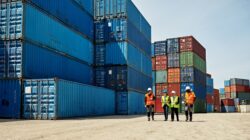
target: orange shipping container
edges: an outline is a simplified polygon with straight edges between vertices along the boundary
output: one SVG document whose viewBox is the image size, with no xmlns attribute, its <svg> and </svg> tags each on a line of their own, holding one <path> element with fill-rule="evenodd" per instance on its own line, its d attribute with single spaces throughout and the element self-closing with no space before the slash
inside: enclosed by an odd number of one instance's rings
<svg viewBox="0 0 250 140">
<path fill-rule="evenodd" d="M 163 56 L 156 56 L 156 70 L 166 70 L 167 68 L 167 56 L 165 55 L 161 55 Z"/>
<path fill-rule="evenodd" d="M 152 70 L 156 70 L 156 58 L 152 58 L 151 62 L 152 60 Z"/>
<path fill-rule="evenodd" d="M 246 92 L 246 90 L 247 90 L 245 86 L 237 85 L 233 85 L 233 87 L 232 85 L 230 89 L 231 91 L 232 92 Z"/>
<path fill-rule="evenodd" d="M 230 87 L 225 87 L 225 93 L 230 93 L 231 92 Z"/>
<path fill-rule="evenodd" d="M 226 99 L 231 98 L 231 93 L 225 93 L 225 97 Z"/>
<path fill-rule="evenodd" d="M 170 68 L 172 69 L 168 69 L 168 83 L 180 83 L 180 68 Z"/>
<path fill-rule="evenodd" d="M 219 89 L 214 89 L 214 95 L 219 95 Z"/>
<path fill-rule="evenodd" d="M 156 96 L 162 96 L 162 90 L 167 89 L 167 84 L 156 84 Z"/>
</svg>

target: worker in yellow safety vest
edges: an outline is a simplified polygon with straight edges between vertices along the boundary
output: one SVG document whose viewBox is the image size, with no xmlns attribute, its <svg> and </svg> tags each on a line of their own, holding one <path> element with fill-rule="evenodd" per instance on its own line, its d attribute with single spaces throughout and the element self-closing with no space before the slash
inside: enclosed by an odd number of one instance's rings
<svg viewBox="0 0 250 140">
<path fill-rule="evenodd" d="M 170 104 L 170 99 L 168 93 L 166 89 L 165 89 L 161 92 L 164 94 L 161 99 L 162 107 L 164 111 L 164 115 L 165 119 L 164 121 L 167 121 L 168 119 L 168 115 Z"/>
<path fill-rule="evenodd" d="M 152 115 L 152 120 L 154 120 L 154 112 L 155 98 L 151 88 L 149 88 L 148 87 L 147 92 L 145 96 L 145 106 L 147 109 L 148 122 L 149 120 L 150 122 L 150 115 Z"/>
<path fill-rule="evenodd" d="M 171 114 L 171 120 L 174 121 L 174 114 L 176 114 L 177 120 L 178 122 L 179 120 L 179 114 L 180 102 L 179 98 L 176 94 L 176 91 L 172 91 L 171 94 L 172 92 L 172 97 L 171 95 L 170 100 Z"/>
<path fill-rule="evenodd" d="M 193 117 L 193 108 L 196 98 L 196 96 L 194 92 L 193 93 L 191 89 L 188 85 L 186 88 L 185 99 L 184 101 L 185 105 L 185 109 L 186 121 L 188 121 L 188 116 L 189 118 L 189 120 L 192 121 Z"/>
</svg>

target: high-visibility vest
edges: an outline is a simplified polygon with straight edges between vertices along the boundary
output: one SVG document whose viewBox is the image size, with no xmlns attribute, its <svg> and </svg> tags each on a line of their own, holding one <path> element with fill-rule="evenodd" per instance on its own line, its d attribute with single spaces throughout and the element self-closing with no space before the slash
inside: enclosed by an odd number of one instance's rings
<svg viewBox="0 0 250 140">
<path fill-rule="evenodd" d="M 180 106 L 179 101 L 179 97 L 177 96 L 174 96 L 170 97 L 171 102 L 170 107 L 173 108 L 179 108 Z"/>
<path fill-rule="evenodd" d="M 163 108 L 165 104 L 166 105 L 169 107 L 170 106 L 169 103 L 169 96 L 162 96 L 161 100 L 162 104 L 162 106 Z"/>
<path fill-rule="evenodd" d="M 152 94 L 148 94 L 148 92 L 145 96 L 146 100 L 146 105 L 154 105 L 155 104 L 154 99 L 154 95 Z"/>
<path fill-rule="evenodd" d="M 195 104 L 194 103 L 195 98 L 196 96 L 194 92 L 187 93 L 186 91 L 185 98 L 185 103 L 191 105 Z"/>
</svg>

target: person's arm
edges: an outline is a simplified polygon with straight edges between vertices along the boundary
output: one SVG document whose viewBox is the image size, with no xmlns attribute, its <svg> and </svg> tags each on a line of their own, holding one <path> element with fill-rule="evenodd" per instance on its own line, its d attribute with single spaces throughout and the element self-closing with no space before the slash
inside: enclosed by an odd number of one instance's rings
<svg viewBox="0 0 250 140">
<path fill-rule="evenodd" d="M 144 103 L 146 107 L 146 105 L 147 99 L 145 95 Z"/>
<path fill-rule="evenodd" d="M 180 98 L 179 96 L 176 104 L 179 104 L 180 102 Z"/>
</svg>

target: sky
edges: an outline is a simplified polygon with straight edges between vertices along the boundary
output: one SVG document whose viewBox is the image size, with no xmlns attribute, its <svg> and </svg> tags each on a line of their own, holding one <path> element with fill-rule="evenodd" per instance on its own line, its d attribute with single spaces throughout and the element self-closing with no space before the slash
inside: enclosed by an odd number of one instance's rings
<svg viewBox="0 0 250 140">
<path fill-rule="evenodd" d="M 148 21 L 151 25 L 152 31 L 152 42 L 168 38 L 192 35 L 206 48 L 207 58 L 207 72 L 211 74 L 214 79 L 214 88 L 220 88 L 224 87 L 224 80 L 227 80 L 231 78 L 241 78 L 250 79 L 250 0 L 132 0 L 137 7 Z"/>
</svg>

